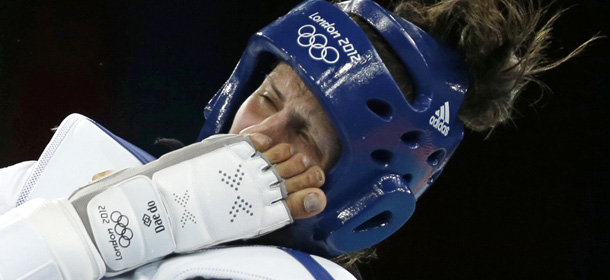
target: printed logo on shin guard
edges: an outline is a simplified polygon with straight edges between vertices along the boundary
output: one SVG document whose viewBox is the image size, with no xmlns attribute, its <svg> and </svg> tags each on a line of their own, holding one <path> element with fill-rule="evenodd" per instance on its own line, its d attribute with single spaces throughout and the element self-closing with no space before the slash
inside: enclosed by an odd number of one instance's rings
<svg viewBox="0 0 610 280">
<path fill-rule="evenodd" d="M 118 243 L 120 247 L 127 248 L 131 244 L 131 240 L 133 237 L 133 231 L 128 227 L 129 223 L 129 218 L 118 211 L 113 211 L 110 216 L 111 221 L 115 223 L 113 230 L 114 230 L 114 234 L 118 235 Z M 113 235 L 112 231 L 109 228 L 109 232 L 111 236 Z"/>
<path fill-rule="evenodd" d="M 145 261 L 160 257 L 173 251 L 175 246 L 172 230 L 169 225 L 169 218 L 161 199 L 150 179 L 144 176 L 136 176 L 116 184 L 92 198 L 87 206 L 87 210 L 94 241 L 103 259 L 110 271 L 119 271 L 141 264 Z"/>
<path fill-rule="evenodd" d="M 172 194 L 176 203 L 177 203 L 184 208 L 180 221 L 182 225 L 183 229 L 189 220 L 190 221 L 195 224 L 197 223 L 196 218 L 194 214 L 187 210 L 187 205 L 189 201 L 190 197 L 190 195 L 186 189 L 184 194 L 181 198 L 175 193 Z"/>
<path fill-rule="evenodd" d="M 228 174 L 222 170 L 219 170 L 218 173 L 222 175 L 221 182 L 223 182 L 232 189 L 236 191 L 238 191 L 242 181 L 245 175 L 245 174 L 242 169 L 241 171 L 242 166 L 240 163 L 234 174 Z"/>
<path fill-rule="evenodd" d="M 228 186 L 235 191 L 239 193 L 239 188 L 243 180 L 246 175 L 244 171 L 243 167 L 240 163 L 233 174 L 228 173 L 221 169 L 217 171 L 221 178 L 221 182 Z M 231 210 L 229 212 L 229 218 L 231 223 L 236 222 L 237 216 L 240 215 L 253 216 L 254 214 L 252 211 L 252 204 L 246 201 L 243 197 L 238 195 L 231 206 Z"/>
<path fill-rule="evenodd" d="M 251 204 L 244 199 L 239 196 L 237 196 L 233 206 L 231 210 L 230 209 L 229 214 L 231 217 L 230 222 L 233 223 L 237 217 L 241 210 L 242 215 L 251 216 L 255 215 L 252 211 L 252 204 Z"/>
<path fill-rule="evenodd" d="M 165 227 L 161 218 L 161 214 L 157 213 L 158 209 L 156 205 L 155 201 L 152 200 L 147 203 L 148 209 L 147 207 L 147 211 L 151 213 L 152 217 L 149 215 L 145 213 L 142 218 L 142 220 L 145 226 L 150 227 L 154 221 L 155 227 L 154 226 L 155 233 L 159 233 L 165 230 Z"/>
<path fill-rule="evenodd" d="M 150 216 L 146 214 L 144 214 L 142 220 L 145 226 L 150 227 L 150 226 L 152 222 L 152 220 Z"/>
<path fill-rule="evenodd" d="M 98 212 L 101 219 L 102 224 L 108 224 L 111 226 L 107 228 L 108 238 L 108 242 L 112 247 L 114 251 L 115 260 L 123 260 L 123 255 L 120 248 L 126 248 L 130 246 L 132 239 L 134 235 L 132 229 L 128 227 L 129 223 L 129 218 L 121 213 L 120 211 L 114 211 L 109 215 L 105 205 L 98 205 Z"/>
</svg>

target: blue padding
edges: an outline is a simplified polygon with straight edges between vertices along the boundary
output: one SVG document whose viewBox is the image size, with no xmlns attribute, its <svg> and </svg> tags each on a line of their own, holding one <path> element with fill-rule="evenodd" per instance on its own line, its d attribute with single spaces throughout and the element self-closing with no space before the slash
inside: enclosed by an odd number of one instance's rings
<svg viewBox="0 0 610 280">
<path fill-rule="evenodd" d="M 138 147 L 119 137 L 114 134 L 99 124 L 92 120 L 90 121 L 97 126 L 109 136 L 117 142 L 138 159 L 142 164 L 146 164 L 149 162 L 156 160 L 156 158 L 151 155 Z"/>
<path fill-rule="evenodd" d="M 302 264 L 310 273 L 316 280 L 333 280 L 334 278 L 317 262 L 308 254 L 299 251 L 286 248 L 279 248 L 281 249 L 289 254 Z"/>
<path fill-rule="evenodd" d="M 353 0 L 334 5 L 324 0 L 311 0 L 302 3 L 287 14 L 258 32 L 251 38 L 243 55 L 231 77 L 209 103 L 204 112 L 206 122 L 200 133 L 200 140 L 215 134 L 228 132 L 235 114 L 244 100 L 254 92 L 263 79 L 264 68 L 279 60 L 292 67 L 329 117 L 339 137 L 342 149 L 334 167 L 326 175 L 326 180 L 322 190 L 326 193 L 327 205 L 323 212 L 311 218 L 295 221 L 276 244 L 327 257 L 362 249 L 380 242 L 400 228 L 409 218 L 414 209 L 416 200 L 438 176 L 463 138 L 463 123 L 456 117 L 468 86 L 468 69 L 463 57 L 452 47 L 437 41 L 415 25 L 389 12 L 371 0 Z M 383 38 L 409 72 L 413 87 L 413 103 L 408 101 L 366 34 L 349 15 L 356 15 L 362 19 Z"/>
</svg>

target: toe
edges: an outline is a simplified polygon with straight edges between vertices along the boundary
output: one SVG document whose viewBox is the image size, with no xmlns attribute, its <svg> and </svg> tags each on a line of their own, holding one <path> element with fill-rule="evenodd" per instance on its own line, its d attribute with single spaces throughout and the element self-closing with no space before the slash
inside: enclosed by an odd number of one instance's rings
<svg viewBox="0 0 610 280">
<path fill-rule="evenodd" d="M 263 153 L 265 157 L 272 164 L 276 164 L 284 161 L 288 159 L 292 156 L 293 156 L 295 152 L 293 146 L 289 144 L 285 143 L 281 143 L 269 149 Z"/>
<path fill-rule="evenodd" d="M 323 211 L 327 203 L 325 193 L 324 195 L 323 191 L 317 188 L 308 188 L 296 192 L 292 194 L 287 197 L 286 201 L 291 213 L 293 219 L 303 219 L 311 217 Z"/>
<path fill-rule="evenodd" d="M 286 189 L 289 194 L 303 189 L 310 188 L 319 188 L 324 184 L 325 180 L 325 176 L 323 170 L 318 166 L 312 166 L 302 173 L 290 178 L 285 181 Z"/>
<path fill-rule="evenodd" d="M 287 160 L 280 163 L 275 166 L 276 169 L 281 177 L 287 179 L 302 173 L 310 167 L 311 161 L 309 157 L 301 153 L 297 153 Z"/>
</svg>

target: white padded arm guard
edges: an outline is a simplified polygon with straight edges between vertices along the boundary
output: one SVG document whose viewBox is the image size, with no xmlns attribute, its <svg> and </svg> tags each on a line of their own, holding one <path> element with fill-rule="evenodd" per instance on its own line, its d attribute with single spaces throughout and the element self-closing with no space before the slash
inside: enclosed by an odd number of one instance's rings
<svg viewBox="0 0 610 280">
<path fill-rule="evenodd" d="M 13 209 L 0 217 L 0 279 L 4 280 L 27 279 L 37 280 L 42 279 L 63 279 L 67 280 L 98 279 L 102 277 L 106 270 L 103 262 L 72 205 L 66 199 L 52 200 L 38 198 L 29 201 L 21 206 Z"/>
<path fill-rule="evenodd" d="M 188 252 L 231 240 L 250 238 L 272 231 L 293 222 L 284 199 L 286 195 L 285 187 L 282 179 L 260 153 L 256 152 L 248 136 L 224 135 L 214 137 L 167 154 L 147 165 L 125 169 L 96 181 L 76 191 L 69 199 L 72 203 L 105 262 L 108 275 L 114 275 L 175 252 Z"/>
</svg>

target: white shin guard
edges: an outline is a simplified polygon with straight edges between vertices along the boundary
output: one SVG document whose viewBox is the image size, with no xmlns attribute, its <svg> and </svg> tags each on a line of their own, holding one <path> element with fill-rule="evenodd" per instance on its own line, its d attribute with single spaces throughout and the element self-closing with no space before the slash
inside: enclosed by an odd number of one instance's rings
<svg viewBox="0 0 610 280">
<path fill-rule="evenodd" d="M 84 223 L 85 227 L 92 237 L 107 266 L 107 275 L 113 275 L 162 257 L 173 252 L 188 252 L 224 242 L 258 236 L 291 223 L 292 219 L 284 200 L 286 193 L 283 180 L 261 154 L 255 150 L 248 136 L 224 135 L 214 137 L 170 153 L 146 165 L 123 170 L 96 181 L 76 191 L 70 199 Z"/>
<path fill-rule="evenodd" d="M 223 135 L 211 138 L 170 153 L 147 165 L 123 170 L 101 179 L 75 192 L 70 199 L 79 214 L 107 265 L 108 276 L 121 272 L 162 257 L 173 252 L 181 253 L 199 249 L 223 242 L 254 237 L 279 228 L 293 222 L 284 200 L 286 193 L 283 180 L 260 153 L 256 152 L 248 136 Z"/>
<path fill-rule="evenodd" d="M 63 279 L 67 280 L 98 279 L 102 277 L 106 271 L 104 263 L 88 235 L 72 205 L 66 199 L 48 200 L 39 198 L 30 201 L 0 217 L 0 279 L 6 280 L 21 279 Z"/>
<path fill-rule="evenodd" d="M 0 279 L 28 279 L 28 271 L 37 273 L 34 278 L 45 275 L 63 279 L 93 279 L 118 274 L 173 253 L 189 252 L 223 242 L 254 237 L 279 228 L 293 222 L 284 200 L 286 193 L 283 180 L 261 154 L 255 150 L 248 136 L 232 135 L 214 137 L 170 153 L 146 165 L 125 169 L 93 182 L 77 191 L 67 200 L 34 200 L 12 210 L 0 218 L 0 237 L 9 237 L 0 241 L 0 249 L 8 248 L 20 257 L 13 260 L 0 258 Z M 14 233 L 16 229 L 23 229 L 27 236 Z M 38 251 L 40 256 L 29 258 Z"/>
</svg>

